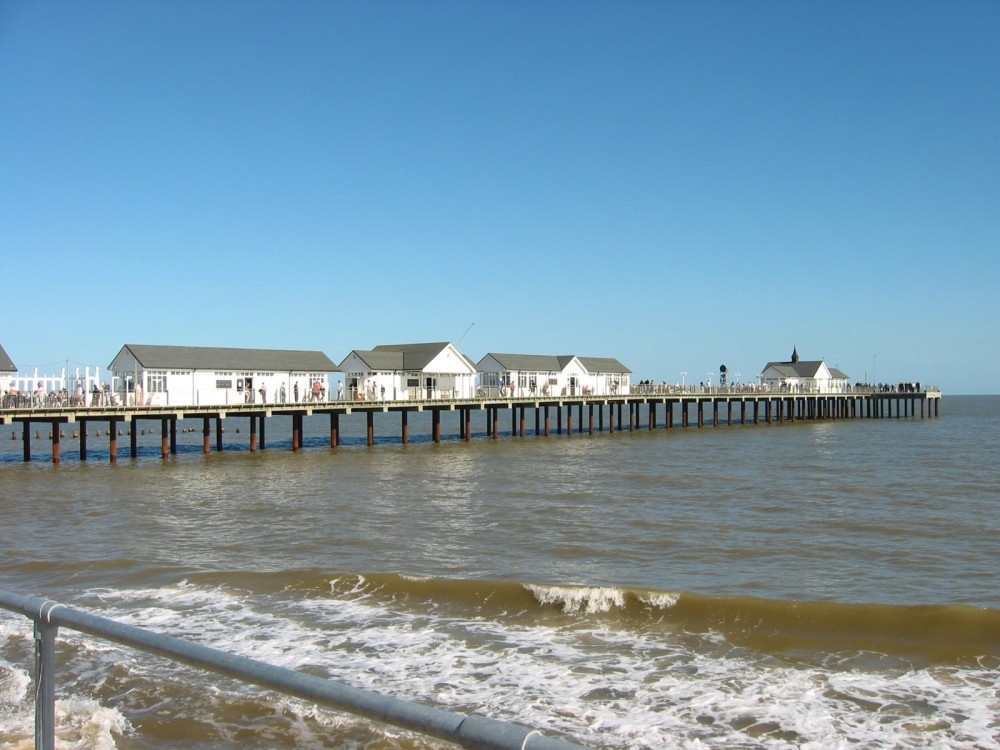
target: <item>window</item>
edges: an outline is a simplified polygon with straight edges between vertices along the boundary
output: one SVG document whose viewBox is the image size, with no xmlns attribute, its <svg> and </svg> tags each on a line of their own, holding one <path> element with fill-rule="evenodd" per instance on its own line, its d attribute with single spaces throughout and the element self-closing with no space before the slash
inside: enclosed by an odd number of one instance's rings
<svg viewBox="0 0 1000 750">
<path fill-rule="evenodd" d="M 149 371 L 147 374 L 148 383 L 147 390 L 149 392 L 166 392 L 167 371 Z"/>
</svg>

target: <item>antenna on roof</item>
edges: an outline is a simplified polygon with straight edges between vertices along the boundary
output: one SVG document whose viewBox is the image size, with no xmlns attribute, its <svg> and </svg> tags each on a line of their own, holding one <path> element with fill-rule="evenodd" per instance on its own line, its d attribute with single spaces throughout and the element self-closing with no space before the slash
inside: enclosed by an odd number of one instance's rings
<svg viewBox="0 0 1000 750">
<path fill-rule="evenodd" d="M 456 347 L 458 346 L 475 324 L 474 320 L 458 340 L 456 343 Z"/>
</svg>

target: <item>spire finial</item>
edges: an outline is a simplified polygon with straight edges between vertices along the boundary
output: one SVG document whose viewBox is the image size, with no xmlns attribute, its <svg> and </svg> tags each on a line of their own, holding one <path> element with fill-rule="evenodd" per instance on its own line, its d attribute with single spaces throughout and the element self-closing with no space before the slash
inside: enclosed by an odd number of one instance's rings
<svg viewBox="0 0 1000 750">
<path fill-rule="evenodd" d="M 799 360 L 799 356 L 797 352 L 797 347 L 793 346 L 793 351 L 791 357 L 791 361 L 793 364 L 798 362 Z"/>
</svg>

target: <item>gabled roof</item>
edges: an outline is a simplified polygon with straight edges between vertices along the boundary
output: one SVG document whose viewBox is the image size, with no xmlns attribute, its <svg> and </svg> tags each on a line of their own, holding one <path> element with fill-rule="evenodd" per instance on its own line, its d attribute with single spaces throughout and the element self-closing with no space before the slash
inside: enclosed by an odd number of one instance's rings
<svg viewBox="0 0 1000 750">
<path fill-rule="evenodd" d="M 446 341 L 436 343 L 429 343 L 386 345 L 376 346 L 372 351 L 376 353 L 395 353 L 401 355 L 402 366 L 397 369 L 411 370 L 415 371 L 423 369 L 449 345 Z"/>
<path fill-rule="evenodd" d="M 1 345 L 0 348 L 0 372 L 6 372 L 13 373 L 17 371 L 17 368 Z"/>
<path fill-rule="evenodd" d="M 841 379 L 845 380 L 850 379 L 848 375 L 842 371 L 836 368 L 829 368 L 832 378 L 837 379 Z"/>
<path fill-rule="evenodd" d="M 401 352 L 381 352 L 370 350 L 352 350 L 344 360 L 340 364 L 341 369 L 343 369 L 348 358 L 352 355 L 357 356 L 368 368 L 371 372 L 382 371 L 398 371 L 403 370 L 403 356 Z"/>
<path fill-rule="evenodd" d="M 340 369 L 321 351 L 274 350 L 258 349 L 146 345 L 126 344 L 109 366 L 113 369 L 116 361 L 128 351 L 144 369 L 236 370 L 336 372 Z"/>
<path fill-rule="evenodd" d="M 623 374 L 632 372 L 615 358 L 585 357 L 579 357 L 578 359 L 590 373 L 618 373 Z"/>
<path fill-rule="evenodd" d="M 354 355 L 361 359 L 372 371 L 422 371 L 451 344 L 446 342 L 380 345 L 371 350 L 353 350 L 348 356 Z M 465 363 L 474 370 L 476 365 L 465 355 L 453 347 Z"/>
<path fill-rule="evenodd" d="M 575 358 L 571 355 L 558 356 L 553 355 L 514 354 L 504 353 L 489 353 L 480 360 L 480 366 L 487 357 L 491 357 L 503 368 L 508 371 L 519 372 L 561 372 L 569 362 Z M 478 364 L 477 370 L 483 371 Z"/>
<path fill-rule="evenodd" d="M 776 362 L 768 362 L 762 373 L 773 368 L 783 377 L 814 378 L 822 365 L 823 361 L 818 361 Z"/>
<path fill-rule="evenodd" d="M 477 370 L 484 371 L 481 366 L 483 361 L 488 357 L 494 359 L 505 370 L 515 372 L 562 372 L 573 359 L 577 359 L 586 370 L 591 373 L 631 373 L 631 371 L 614 358 L 580 357 L 573 355 L 539 355 L 523 354 L 489 353 L 481 360 Z"/>
</svg>

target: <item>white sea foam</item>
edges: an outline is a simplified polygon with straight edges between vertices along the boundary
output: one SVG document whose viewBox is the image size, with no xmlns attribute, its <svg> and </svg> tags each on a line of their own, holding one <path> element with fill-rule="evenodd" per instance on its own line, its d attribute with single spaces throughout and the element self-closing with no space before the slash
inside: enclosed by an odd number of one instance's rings
<svg viewBox="0 0 1000 750">
<path fill-rule="evenodd" d="M 964 749 L 997 747 L 998 664 L 911 671 L 900 665 L 866 669 L 796 663 L 734 647 L 719 636 L 633 631 L 597 618 L 552 627 L 516 619 L 444 616 L 433 609 L 409 609 L 361 586 L 319 597 L 259 596 L 185 584 L 155 590 L 101 593 L 103 615 L 279 665 L 321 673 L 348 684 L 464 713 L 474 712 L 535 727 L 599 748 L 689 748 L 756 747 L 800 749 L 913 746 Z M 129 684 L 176 684 L 190 695 L 187 710 L 206 714 L 199 719 L 212 726 L 214 705 L 259 695 L 258 689 L 191 675 L 190 670 L 140 656 L 124 659 L 118 647 L 89 644 L 63 630 L 73 647 L 67 678 L 78 695 L 102 671 L 127 670 Z M 278 699 L 289 715 L 282 720 L 288 745 L 322 744 L 321 735 L 366 723 L 289 699 Z M 623 603 L 617 589 L 540 587 L 534 595 L 574 612 L 604 612 Z M 101 723 L 96 705 L 82 707 L 75 713 L 95 723 L 102 742 L 125 730 L 113 714 Z"/>
<path fill-rule="evenodd" d="M 610 611 L 614 608 L 625 606 L 625 596 L 623 591 L 617 588 L 601 587 L 545 586 L 529 584 L 524 587 L 532 593 L 541 604 L 559 604 L 566 613 L 580 613 L 593 614 Z"/>
<path fill-rule="evenodd" d="M 640 596 L 641 601 L 657 609 L 668 609 L 676 605 L 680 597 L 679 593 L 665 592 L 658 592 L 654 593 L 645 593 Z"/>
</svg>

